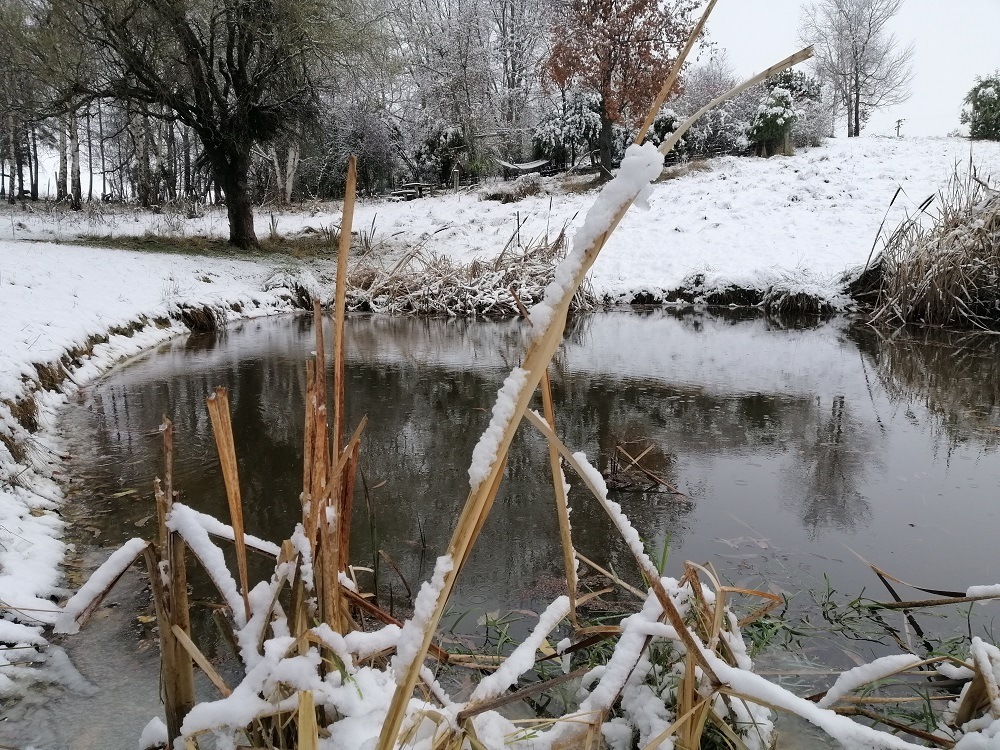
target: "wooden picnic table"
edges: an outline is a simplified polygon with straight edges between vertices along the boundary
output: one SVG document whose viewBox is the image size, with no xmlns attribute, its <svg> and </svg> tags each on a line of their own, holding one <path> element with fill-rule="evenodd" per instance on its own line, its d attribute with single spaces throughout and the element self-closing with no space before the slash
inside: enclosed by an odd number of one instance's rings
<svg viewBox="0 0 1000 750">
<path fill-rule="evenodd" d="M 402 185 L 403 190 L 410 190 L 415 192 L 417 198 L 423 198 L 424 190 L 433 188 L 433 185 L 421 182 L 410 182 Z"/>
</svg>

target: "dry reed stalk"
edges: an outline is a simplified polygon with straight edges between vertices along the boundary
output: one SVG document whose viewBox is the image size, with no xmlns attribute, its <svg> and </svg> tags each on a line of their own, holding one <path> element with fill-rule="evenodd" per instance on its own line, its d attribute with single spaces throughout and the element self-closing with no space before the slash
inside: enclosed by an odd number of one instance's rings
<svg viewBox="0 0 1000 750">
<path fill-rule="evenodd" d="M 574 628 L 578 628 L 576 595 L 578 584 L 576 570 L 575 552 L 572 538 L 568 500 L 566 493 L 561 462 L 557 447 L 549 441 L 548 451 L 563 557 L 564 572 L 567 583 L 567 589 L 570 602 L 570 620 Z M 548 369 L 547 367 L 542 379 L 541 388 L 544 416 L 553 432 L 555 431 L 555 415 Z"/>
<path fill-rule="evenodd" d="M 177 738 L 181 736 L 181 727 L 184 718 L 194 704 L 185 705 L 182 683 L 177 663 L 178 647 L 171 625 L 167 591 L 160 575 L 159 560 L 154 548 L 150 545 L 144 551 L 154 609 L 159 627 L 158 631 L 161 653 L 161 671 L 160 675 L 168 737 L 168 744 L 172 745 Z"/>
<path fill-rule="evenodd" d="M 246 619 L 250 620 L 251 612 L 248 595 L 248 578 L 242 502 L 240 493 L 237 464 L 230 414 L 227 389 L 220 386 L 206 400 L 215 435 L 220 462 L 224 479 L 234 535 L 238 572 L 240 580 L 241 592 L 244 603 Z"/>
<path fill-rule="evenodd" d="M 353 501 L 360 449 L 360 441 L 352 443 L 353 447 L 349 449 L 349 457 L 342 475 L 342 488 L 340 494 L 341 501 L 338 521 L 340 534 L 339 545 L 339 570 L 347 572 L 350 567 L 350 540 L 353 509 Z"/>
<path fill-rule="evenodd" d="M 174 633 L 175 628 L 189 638 L 191 631 L 186 569 L 186 545 L 180 534 L 166 529 L 166 521 L 173 507 L 173 425 L 165 417 L 159 429 L 163 439 L 166 491 L 161 491 L 157 482 L 154 492 L 157 506 L 158 529 L 157 536 L 162 545 L 161 552 L 153 557 L 166 561 L 169 574 L 169 584 L 161 586 L 163 599 L 162 608 L 158 608 L 157 615 L 164 654 L 169 653 L 169 662 L 165 659 L 162 679 L 164 695 L 170 695 L 178 735 L 180 723 L 195 704 L 196 700 L 192 659 Z M 150 579 L 160 576 L 160 571 L 151 569 L 149 573 Z"/>
<path fill-rule="evenodd" d="M 224 698 L 232 694 L 232 691 L 221 676 L 192 640 L 189 634 L 177 625 L 172 625 L 171 630 L 178 643 L 182 646 L 189 656 L 199 667 L 217 689 Z"/>
<path fill-rule="evenodd" d="M 673 89 L 680 71 L 681 65 L 675 65 L 670 72 L 650 108 L 634 142 L 637 145 L 641 145 L 647 133 L 660 109 Z M 710 0 L 700 19 L 694 28 L 678 58 L 679 62 L 686 60 L 697 40 L 701 37 L 704 27 L 718 0 Z"/>
<path fill-rule="evenodd" d="M 334 394 L 333 456 L 339 457 L 344 428 L 345 396 L 345 338 L 344 334 L 346 303 L 346 287 L 348 271 L 348 265 L 355 200 L 357 160 L 352 154 L 349 159 L 343 207 L 337 267 L 335 294 L 334 361 Z"/>
<path fill-rule="evenodd" d="M 314 427 L 313 422 L 316 416 L 315 379 L 315 360 L 308 360 L 306 364 L 306 386 L 304 430 L 303 491 L 301 498 L 304 509 L 312 494 L 312 463 L 310 459 L 313 454 Z M 308 519 L 304 516 L 303 521 L 304 528 L 308 528 Z"/>
<path fill-rule="evenodd" d="M 297 750 L 319 750 L 319 739 L 314 698 L 312 691 L 299 691 L 299 702 L 297 716 Z"/>
</svg>

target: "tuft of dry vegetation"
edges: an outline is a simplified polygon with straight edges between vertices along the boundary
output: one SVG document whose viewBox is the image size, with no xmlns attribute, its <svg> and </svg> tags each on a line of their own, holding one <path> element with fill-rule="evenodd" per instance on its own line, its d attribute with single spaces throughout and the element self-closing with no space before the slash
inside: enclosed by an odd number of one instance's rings
<svg viewBox="0 0 1000 750">
<path fill-rule="evenodd" d="M 422 314 L 456 316 L 509 317 L 519 315 L 519 304 L 530 305 L 539 302 L 553 277 L 556 263 L 566 254 L 566 227 L 553 240 L 546 236 L 530 240 L 521 246 L 519 226 L 511 236 L 502 252 L 492 261 L 477 259 L 464 264 L 428 252 L 421 246 L 415 247 L 389 268 L 378 266 L 376 261 L 362 260 L 349 277 L 348 306 L 350 310 L 398 314 Z M 574 310 L 593 309 L 597 299 L 587 284 L 574 297 Z"/>
<path fill-rule="evenodd" d="M 542 178 L 537 174 L 525 174 L 511 181 L 499 182 L 490 184 L 480 190 L 480 199 L 500 202 L 506 204 L 517 202 L 531 196 L 537 195 L 543 192 Z"/>
<path fill-rule="evenodd" d="M 706 172 L 711 172 L 713 168 L 710 161 L 706 159 L 698 159 L 671 166 L 665 168 L 656 182 L 659 183 L 665 182 L 685 176 L 693 173 Z"/>
<path fill-rule="evenodd" d="M 889 237 L 881 254 L 881 286 L 871 319 L 873 323 L 901 324 L 912 323 L 992 330 L 1000 329 L 1000 194 L 970 166 L 968 173 L 960 174 L 957 167 L 947 187 L 940 195 L 937 216 L 927 215 L 930 201 L 921 206 L 917 214 L 903 222 Z"/>
</svg>

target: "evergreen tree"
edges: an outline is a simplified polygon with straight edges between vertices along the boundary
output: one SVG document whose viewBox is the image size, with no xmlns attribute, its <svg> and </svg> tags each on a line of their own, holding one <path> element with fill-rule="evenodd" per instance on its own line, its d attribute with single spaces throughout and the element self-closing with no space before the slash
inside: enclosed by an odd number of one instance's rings
<svg viewBox="0 0 1000 750">
<path fill-rule="evenodd" d="M 1000 140 L 1000 70 L 985 78 L 977 78 L 976 83 L 966 96 L 965 101 L 968 108 L 963 110 L 961 117 L 961 123 L 969 124 L 971 138 L 977 140 Z"/>
</svg>

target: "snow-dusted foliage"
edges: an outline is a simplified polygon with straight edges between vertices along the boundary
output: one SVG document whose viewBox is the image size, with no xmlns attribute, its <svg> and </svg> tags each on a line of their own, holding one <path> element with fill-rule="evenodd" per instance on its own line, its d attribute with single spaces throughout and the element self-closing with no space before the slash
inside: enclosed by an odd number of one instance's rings
<svg viewBox="0 0 1000 750">
<path fill-rule="evenodd" d="M 581 156 L 593 150 L 600 132 L 600 99 L 595 92 L 579 87 L 571 87 L 561 92 L 554 104 L 545 114 L 534 131 L 533 141 L 536 153 L 561 165 L 575 164 Z"/>
<path fill-rule="evenodd" d="M 466 147 L 466 141 L 462 126 L 439 121 L 430 126 L 424 137 L 423 142 L 415 149 L 414 160 L 422 178 L 435 184 L 448 182 L 453 170 L 457 167 L 464 172 L 469 171 L 468 153 Z"/>
<path fill-rule="evenodd" d="M 761 149 L 769 149 L 770 144 L 780 143 L 790 136 L 791 129 L 798 116 L 794 100 L 790 91 L 781 87 L 774 87 L 769 93 L 766 99 L 759 104 L 758 110 L 749 134 L 750 140 Z"/>
<path fill-rule="evenodd" d="M 796 116 L 791 132 L 792 143 L 797 147 L 817 146 L 832 133 L 833 124 L 832 101 L 832 93 L 824 88 L 819 79 L 798 70 L 786 70 L 772 77 L 767 83 L 771 87 L 780 87 L 790 92 L 794 101 Z"/>
<path fill-rule="evenodd" d="M 965 107 L 961 113 L 961 122 L 969 125 L 970 135 L 973 139 L 982 140 L 1000 140 L 1000 69 L 991 75 L 984 78 L 977 78 L 975 84 L 965 98 Z"/>
<path fill-rule="evenodd" d="M 668 157 L 675 160 L 744 153 L 750 146 L 747 134 L 756 111 L 759 89 L 751 89 L 713 109 L 691 127 Z M 705 64 L 693 68 L 683 76 L 684 91 L 680 96 L 668 102 L 661 110 L 654 122 L 651 137 L 655 143 L 660 143 L 691 115 L 738 84 L 738 80 L 731 68 L 723 52 L 714 56 Z"/>
</svg>

